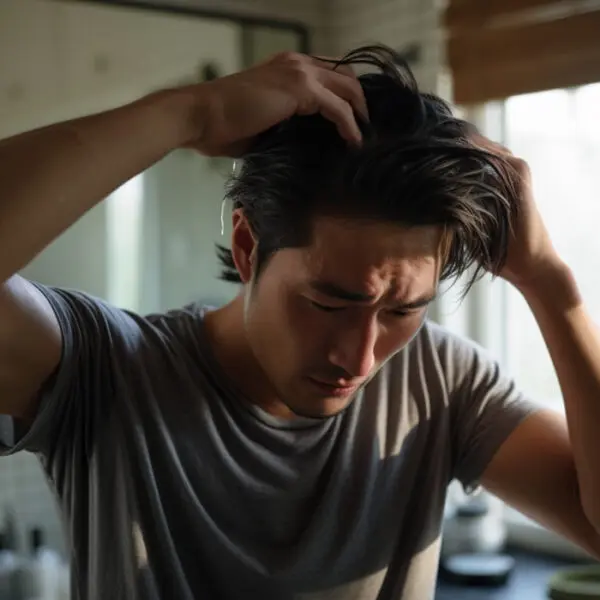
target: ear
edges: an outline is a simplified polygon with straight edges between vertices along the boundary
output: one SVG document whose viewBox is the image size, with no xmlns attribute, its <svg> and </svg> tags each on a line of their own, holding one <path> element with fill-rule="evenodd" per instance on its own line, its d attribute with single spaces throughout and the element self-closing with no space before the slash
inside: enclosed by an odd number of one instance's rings
<svg viewBox="0 0 600 600">
<path fill-rule="evenodd" d="M 232 237 L 231 250 L 234 263 L 242 281 L 245 284 L 251 281 L 254 270 L 255 257 L 258 243 L 247 219 L 242 209 L 234 209 L 232 217 Z"/>
</svg>

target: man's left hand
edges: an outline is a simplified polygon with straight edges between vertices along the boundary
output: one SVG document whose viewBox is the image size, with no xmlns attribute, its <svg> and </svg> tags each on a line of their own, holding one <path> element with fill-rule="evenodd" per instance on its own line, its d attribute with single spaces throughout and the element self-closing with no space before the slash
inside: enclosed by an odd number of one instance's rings
<svg viewBox="0 0 600 600">
<path fill-rule="evenodd" d="M 514 222 L 509 244 L 507 259 L 505 265 L 499 275 L 522 291 L 533 286 L 542 279 L 558 270 L 564 269 L 564 265 L 553 245 L 548 232 L 533 197 L 531 172 L 527 163 L 523 160 L 514 156 L 508 149 L 483 137 L 478 137 L 476 143 L 509 163 L 513 167 L 518 193 L 519 210 L 518 215 Z"/>
</svg>

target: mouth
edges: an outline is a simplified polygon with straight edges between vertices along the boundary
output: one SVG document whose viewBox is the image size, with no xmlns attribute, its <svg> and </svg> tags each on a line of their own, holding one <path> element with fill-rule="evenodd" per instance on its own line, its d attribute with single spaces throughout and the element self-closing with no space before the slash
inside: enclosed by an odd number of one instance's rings
<svg viewBox="0 0 600 600">
<path fill-rule="evenodd" d="M 358 384 L 350 385 L 346 385 L 332 384 L 320 381 L 311 377 L 308 378 L 310 383 L 328 396 L 332 397 L 343 398 L 353 395 L 358 390 L 359 386 Z"/>
</svg>

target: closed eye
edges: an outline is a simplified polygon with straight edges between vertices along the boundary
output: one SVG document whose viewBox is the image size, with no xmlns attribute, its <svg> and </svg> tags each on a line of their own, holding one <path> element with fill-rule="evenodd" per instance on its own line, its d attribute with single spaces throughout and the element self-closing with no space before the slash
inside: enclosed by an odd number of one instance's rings
<svg viewBox="0 0 600 600">
<path fill-rule="evenodd" d="M 347 307 L 331 306 L 322 304 L 312 300 L 309 302 L 316 308 L 324 312 L 338 312 L 343 310 Z M 412 311 L 404 309 L 399 309 L 390 311 L 393 316 L 401 318 L 409 316 L 417 311 Z"/>
<path fill-rule="evenodd" d="M 336 307 L 325 305 L 318 303 L 313 300 L 310 300 L 311 304 L 316 308 L 325 312 L 335 312 L 340 311 L 344 309 L 344 307 Z"/>
</svg>

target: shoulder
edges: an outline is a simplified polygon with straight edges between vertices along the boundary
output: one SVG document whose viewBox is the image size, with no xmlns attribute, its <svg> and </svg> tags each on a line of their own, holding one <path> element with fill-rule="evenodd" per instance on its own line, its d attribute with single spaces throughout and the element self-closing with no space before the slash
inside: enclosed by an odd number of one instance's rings
<svg viewBox="0 0 600 600">
<path fill-rule="evenodd" d="M 193 352 L 200 351 L 204 342 L 203 331 L 203 325 L 204 317 L 212 308 L 200 303 L 191 303 L 182 307 L 158 313 L 152 313 L 142 317 L 149 334 L 157 338 L 163 343 Z"/>
<path fill-rule="evenodd" d="M 89 345 L 98 352 L 108 348 L 113 350 L 117 349 L 127 352 L 139 351 L 144 348 L 171 347 L 178 344 L 178 340 L 195 340 L 206 309 L 198 303 L 168 311 L 143 315 L 116 306 L 105 300 L 81 291 L 35 284 L 46 298 L 57 317 L 64 339 L 73 342 L 76 346 Z"/>
</svg>

